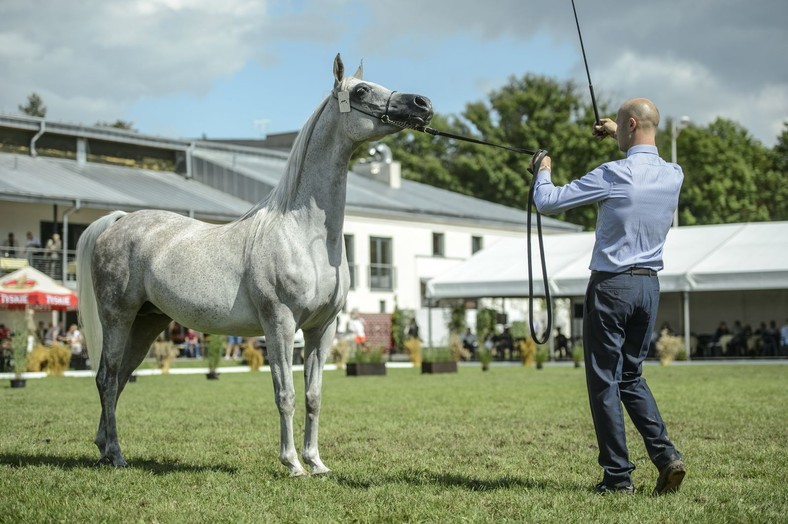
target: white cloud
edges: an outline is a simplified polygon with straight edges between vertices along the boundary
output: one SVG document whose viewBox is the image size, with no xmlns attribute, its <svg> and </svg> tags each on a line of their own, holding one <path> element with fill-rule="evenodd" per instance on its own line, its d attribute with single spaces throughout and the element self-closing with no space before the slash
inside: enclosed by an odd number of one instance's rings
<svg viewBox="0 0 788 524">
<path fill-rule="evenodd" d="M 99 0 L 76 2 L 46 0 L 0 13 L 0 50 L 0 86 L 0 110 L 13 111 L 33 91 L 41 93 L 50 108 L 49 116 L 73 121 L 115 118 L 143 95 L 157 96 L 183 92 L 197 94 L 206 92 L 216 80 L 233 74 L 259 55 L 263 45 L 262 30 L 268 22 L 264 3 L 244 0 L 142 0 L 135 2 L 106 2 Z"/>
<path fill-rule="evenodd" d="M 577 80 L 584 77 L 571 8 L 565 3 L 546 0 L 498 0 L 481 4 L 476 0 L 303 0 L 299 2 L 250 0 L 137 0 L 121 1 L 3 0 L 0 4 L 0 111 L 13 113 L 33 90 L 42 95 L 53 119 L 89 122 L 119 118 L 139 100 L 185 94 L 200 97 L 250 63 L 273 64 L 283 60 L 278 54 L 280 45 L 336 46 L 342 49 L 358 45 L 364 53 L 423 60 L 431 45 L 446 38 L 486 41 L 508 38 L 531 42 L 537 35 L 548 35 L 557 46 L 576 48 Z M 756 8 L 749 0 L 665 0 L 658 5 L 607 0 L 576 2 L 597 95 L 614 101 L 655 91 L 664 114 L 691 114 L 697 122 L 721 116 L 739 121 L 759 138 L 771 144 L 788 116 L 788 36 L 788 1 L 760 0 Z M 484 77 L 485 63 L 470 64 L 476 79 Z M 512 76 L 535 71 L 514 71 Z M 442 75 L 438 63 L 433 74 Z M 487 80 L 493 86 L 499 79 Z"/>
</svg>

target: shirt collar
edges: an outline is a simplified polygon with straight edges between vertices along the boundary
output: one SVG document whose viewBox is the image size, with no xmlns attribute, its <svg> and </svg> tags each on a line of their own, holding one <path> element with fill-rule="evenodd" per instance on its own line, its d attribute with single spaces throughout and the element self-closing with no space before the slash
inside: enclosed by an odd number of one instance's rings
<svg viewBox="0 0 788 524">
<path fill-rule="evenodd" d="M 658 155 L 658 150 L 656 146 L 650 145 L 641 144 L 639 145 L 635 145 L 628 149 L 626 157 L 629 157 L 633 155 L 638 153 L 642 153 Z"/>
</svg>

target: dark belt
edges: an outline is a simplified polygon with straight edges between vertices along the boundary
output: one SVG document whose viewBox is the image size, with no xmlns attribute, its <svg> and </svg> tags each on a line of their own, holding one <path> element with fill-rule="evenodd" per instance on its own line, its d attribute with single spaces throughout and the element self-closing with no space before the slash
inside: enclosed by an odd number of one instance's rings
<svg viewBox="0 0 788 524">
<path fill-rule="evenodd" d="M 592 270 L 592 274 L 604 273 L 613 274 L 624 274 L 644 276 L 657 276 L 657 271 L 647 268 L 642 268 L 634 267 L 624 271 L 618 272 L 603 272 Z"/>
</svg>

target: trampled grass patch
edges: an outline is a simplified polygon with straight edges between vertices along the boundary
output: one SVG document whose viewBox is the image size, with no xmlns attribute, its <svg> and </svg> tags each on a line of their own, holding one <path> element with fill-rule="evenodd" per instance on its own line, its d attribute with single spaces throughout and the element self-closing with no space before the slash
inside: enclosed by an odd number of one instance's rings
<svg viewBox="0 0 788 524">
<path fill-rule="evenodd" d="M 321 457 L 334 473 L 328 478 L 292 479 L 278 462 L 279 421 L 268 373 L 223 374 L 219 381 L 207 381 L 203 375 L 144 376 L 125 390 L 118 408 L 119 439 L 131 468 L 93 467 L 99 453 L 92 442 L 101 409 L 92 379 L 69 378 L 30 380 L 24 389 L 9 389 L 7 380 L 0 384 L 0 403 L 3 413 L 0 435 L 0 522 L 533 522 L 785 522 L 788 509 L 785 481 L 788 476 L 788 398 L 786 365 L 677 365 L 668 367 L 648 366 L 645 373 L 670 431 L 690 470 L 680 493 L 656 499 L 649 496 L 657 476 L 632 425 L 627 427 L 638 490 L 634 496 L 597 496 L 591 489 L 601 477 L 582 370 L 555 366 L 540 370 L 499 366 L 484 374 L 479 367 L 461 367 L 456 375 L 422 375 L 416 369 L 390 369 L 385 377 L 346 377 L 342 371 L 326 371 L 321 419 Z M 303 425 L 303 385 L 300 375 L 296 380 L 299 402 L 296 417 L 296 441 L 301 444 Z"/>
</svg>

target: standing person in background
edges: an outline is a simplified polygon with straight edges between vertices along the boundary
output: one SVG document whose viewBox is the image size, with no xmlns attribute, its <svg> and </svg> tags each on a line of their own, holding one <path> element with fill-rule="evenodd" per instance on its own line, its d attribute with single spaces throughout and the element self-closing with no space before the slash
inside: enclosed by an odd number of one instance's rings
<svg viewBox="0 0 788 524">
<path fill-rule="evenodd" d="M 183 344 L 184 348 L 185 356 L 192 358 L 201 358 L 201 349 L 200 338 L 197 332 L 193 329 L 189 328 L 186 333 Z"/>
<path fill-rule="evenodd" d="M 51 238 L 47 242 L 45 255 L 48 261 L 47 269 L 49 276 L 55 279 L 58 279 L 60 274 L 60 260 L 62 248 L 62 242 L 58 233 L 54 233 Z"/>
<path fill-rule="evenodd" d="M 41 246 L 41 244 L 39 240 L 33 236 L 32 232 L 28 231 L 26 234 L 26 241 L 25 250 L 26 256 L 28 263 L 31 267 L 36 267 L 36 263 L 39 258 L 39 253 Z"/>
<path fill-rule="evenodd" d="M 71 324 L 66 335 L 66 341 L 69 346 L 72 355 L 82 355 L 82 336 L 78 328 L 77 324 Z"/>
<path fill-rule="evenodd" d="M 240 349 L 242 342 L 242 336 L 227 336 L 226 344 L 225 348 L 226 350 L 224 359 L 229 360 L 235 358 L 239 356 L 241 351 Z"/>
<path fill-rule="evenodd" d="M 419 327 L 415 318 L 411 318 L 409 325 L 408 331 L 407 333 L 409 338 L 414 338 L 420 340 Z"/>
<path fill-rule="evenodd" d="M 596 240 L 590 262 L 591 276 L 585 296 L 583 329 L 588 394 L 599 450 L 598 460 L 604 471 L 603 480 L 595 486 L 598 493 L 619 492 L 634 493 L 631 472 L 636 468 L 630 460 L 626 441 L 622 403 L 643 439 L 650 458 L 660 472 L 653 493 L 660 495 L 678 490 L 686 472 L 682 457 L 668 437 L 667 430 L 650 389 L 641 375 L 643 361 L 647 355 L 659 305 L 659 281 L 656 273 L 663 268 L 662 251 L 677 205 L 684 174 L 678 165 L 666 163 L 659 157 L 655 139 L 659 121 L 659 111 L 649 99 L 637 98 L 623 102 L 614 121 L 604 119 L 594 127 L 594 134 L 600 138 L 615 137 L 627 158 L 603 164 L 584 176 L 558 188 L 551 181 L 552 159 L 546 155 L 535 177 L 534 202 L 540 212 L 553 215 L 584 204 L 597 204 Z"/>
<path fill-rule="evenodd" d="M 357 348 L 365 348 L 367 339 L 366 334 L 366 325 L 364 319 L 359 314 L 358 309 L 353 309 L 351 312 L 350 330 L 354 335 L 354 343 Z"/>
<path fill-rule="evenodd" d="M 12 258 L 16 258 L 16 243 L 15 238 L 13 232 L 9 232 L 8 237 L 6 243 L 4 247 L 3 254 L 4 257 Z"/>
<path fill-rule="evenodd" d="M 780 334 L 780 342 L 781 350 L 783 355 L 788 355 L 788 319 L 786 319 L 785 324 L 781 327 Z"/>
</svg>

